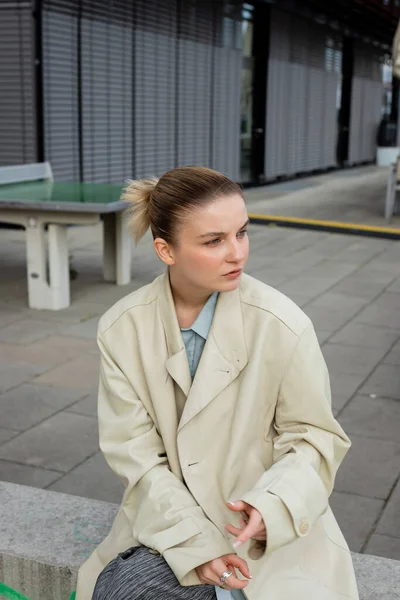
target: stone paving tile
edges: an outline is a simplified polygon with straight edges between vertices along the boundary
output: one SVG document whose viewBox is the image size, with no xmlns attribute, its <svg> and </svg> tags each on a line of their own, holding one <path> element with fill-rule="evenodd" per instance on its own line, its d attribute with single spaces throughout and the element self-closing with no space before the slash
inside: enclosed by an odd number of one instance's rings
<svg viewBox="0 0 400 600">
<path fill-rule="evenodd" d="M 355 393 L 362 384 L 365 378 L 364 375 L 356 375 L 345 373 L 341 373 L 329 372 L 331 385 L 332 397 L 338 396 L 343 397 L 350 399 Z"/>
<path fill-rule="evenodd" d="M 72 302 L 70 306 L 60 311 L 45 310 L 37 311 L 34 309 L 28 309 L 27 316 L 30 318 L 36 318 L 39 313 L 40 315 L 40 320 L 53 321 L 59 322 L 60 326 L 71 324 L 71 325 L 84 322 L 92 318 L 101 316 L 108 307 L 106 303 L 98 302 L 97 303 L 95 297 L 92 302 L 80 303 L 76 303 Z"/>
<path fill-rule="evenodd" d="M 297 292 L 317 295 L 323 293 L 334 285 L 335 281 L 330 278 L 313 277 L 302 276 L 294 279 L 281 285 L 279 289 L 284 293 L 290 296 L 291 291 L 297 293 Z"/>
<path fill-rule="evenodd" d="M 375 347 L 382 348 L 382 350 L 388 350 L 392 345 L 400 336 L 399 332 L 380 327 L 372 326 L 362 323 L 358 323 L 350 322 L 331 337 L 330 342 L 345 345 L 349 345 L 363 347 Z"/>
<path fill-rule="evenodd" d="M 363 264 L 370 261 L 375 256 L 379 257 L 381 254 L 387 247 L 387 241 L 376 239 L 369 239 L 367 240 L 360 237 L 340 251 L 331 257 L 331 260 L 339 261 L 341 260 L 351 264 Z"/>
<path fill-rule="evenodd" d="M 400 277 L 398 277 L 392 282 L 388 288 L 388 291 L 400 292 Z"/>
<path fill-rule="evenodd" d="M 384 288 L 390 285 L 397 276 L 397 269 L 390 265 L 388 265 L 383 261 L 378 264 L 369 263 L 360 268 L 357 272 L 352 274 L 356 282 L 373 282 L 377 284 L 383 285 Z"/>
<path fill-rule="evenodd" d="M 296 255 L 287 257 L 283 256 L 271 257 L 268 254 L 264 257 L 257 259 L 258 268 L 265 267 L 266 270 L 271 269 L 275 269 L 284 274 L 291 280 L 298 278 L 300 274 L 305 272 L 311 266 L 317 262 L 324 260 L 317 257 L 313 262 L 309 257 L 306 261 L 298 259 Z M 252 274 L 251 269 L 245 269 L 251 274 Z"/>
<path fill-rule="evenodd" d="M 373 534 L 370 539 L 365 549 L 365 553 L 367 554 L 384 557 L 397 560 L 400 560 L 400 539 L 384 535 L 377 534 Z"/>
<path fill-rule="evenodd" d="M 58 322 L 52 322 L 36 319 L 22 319 L 8 325 L 0 329 L 0 342 L 7 342 L 15 344 L 29 344 L 48 336 L 56 333 L 60 327 Z"/>
<path fill-rule="evenodd" d="M 249 266 L 248 272 L 251 272 L 252 276 L 269 285 L 273 287 L 278 287 L 282 284 L 288 280 L 288 276 L 282 272 L 276 269 L 266 269 L 265 266 L 253 267 Z"/>
<path fill-rule="evenodd" d="M 332 291 L 328 291 L 315 299 L 309 305 L 334 310 L 344 311 L 349 315 L 354 314 L 370 302 L 367 298 L 353 295 L 340 293 Z"/>
<path fill-rule="evenodd" d="M 315 293 L 299 292 L 285 292 L 284 294 L 294 302 L 298 306 L 304 311 L 306 306 L 315 298 Z M 280 286 L 277 286 L 280 292 Z M 318 328 L 321 329 L 323 328 Z"/>
<path fill-rule="evenodd" d="M 400 340 L 391 350 L 385 357 L 383 362 L 386 363 L 396 365 L 400 365 Z"/>
<path fill-rule="evenodd" d="M 93 456 L 54 483 L 48 486 L 49 490 L 81 496 L 113 503 L 120 504 L 124 490 L 124 486 L 118 477 L 110 468 L 106 462 L 102 454 L 99 452 Z"/>
<path fill-rule="evenodd" d="M 93 393 L 88 395 L 81 400 L 73 404 L 68 408 L 68 412 L 74 412 L 80 414 L 97 417 L 97 401 L 98 397 L 97 393 Z"/>
<path fill-rule="evenodd" d="M 92 340 L 96 339 L 99 319 L 99 317 L 97 316 L 82 323 L 70 325 L 66 327 L 61 329 L 60 333 L 65 336 L 71 336 L 85 339 Z"/>
<path fill-rule="evenodd" d="M 0 308 L 0 328 L 2 328 L 13 323 L 23 319 L 26 317 L 26 313 L 21 310 L 16 310 L 11 308 L 7 308 L 4 304 Z"/>
<path fill-rule="evenodd" d="M 365 543 L 371 530 L 378 518 L 384 505 L 384 501 L 347 493 L 334 491 L 331 496 L 330 501 L 330 505 L 349 546 L 352 551 L 359 552 Z"/>
<path fill-rule="evenodd" d="M 360 312 L 355 318 L 355 323 L 364 323 L 381 327 L 386 327 L 391 329 L 400 331 L 400 310 L 396 311 L 390 308 L 386 308 L 378 304 L 376 300 Z"/>
<path fill-rule="evenodd" d="M 357 309 L 336 309 L 318 306 L 314 305 L 315 300 L 305 306 L 304 310 L 311 320 L 315 328 L 319 328 L 327 330 L 333 333 L 335 332 L 350 320 L 357 311 Z"/>
<path fill-rule="evenodd" d="M 18 362 L 13 362 L 1 359 L 0 360 L 0 394 L 24 382 L 45 371 L 47 367 Z"/>
<path fill-rule="evenodd" d="M 386 309 L 392 310 L 395 315 L 399 311 L 400 303 L 400 293 L 386 291 L 377 298 L 374 302 L 375 306 L 381 309 L 388 310 Z"/>
<path fill-rule="evenodd" d="M 365 377 L 372 371 L 383 357 L 385 353 L 384 349 L 373 347 L 363 347 L 335 344 L 328 342 L 323 345 L 322 351 L 330 373 L 344 373 L 356 375 L 362 375 Z"/>
<path fill-rule="evenodd" d="M 393 536 L 400 539 L 400 480 L 399 480 L 386 506 L 383 514 L 376 529 L 376 533 Z"/>
<path fill-rule="evenodd" d="M 394 400 L 383 398 L 372 398 L 360 395 L 353 398 L 340 414 L 339 420 L 344 429 L 349 435 L 354 434 L 369 436 L 400 443 L 400 402 Z M 399 474 L 400 472 L 400 458 L 399 460 Z"/>
<path fill-rule="evenodd" d="M 335 417 L 337 417 L 337 416 L 349 400 L 349 396 L 343 395 L 333 394 L 332 397 L 332 412 Z"/>
<path fill-rule="evenodd" d="M 400 473 L 400 444 L 389 440 L 384 440 L 360 436 L 355 434 L 348 435 L 352 442 L 352 446 L 339 469 L 335 487 L 336 491 L 346 492 L 379 499 L 386 499 Z"/>
<path fill-rule="evenodd" d="M 13 344 L 0 343 L 0 360 L 3 359 L 10 361 L 15 361 L 33 364 L 53 366 L 71 360 L 79 355 L 93 350 L 96 346 L 92 342 L 77 338 L 66 336 L 56 335 L 58 336 L 51 336 L 33 343 L 24 346 Z"/>
<path fill-rule="evenodd" d="M 60 478 L 61 473 L 57 471 L 18 464 L 10 461 L 0 460 L 0 481 L 5 481 L 17 484 L 30 486 L 38 488 L 45 488 L 50 484 Z"/>
<path fill-rule="evenodd" d="M 330 279 L 334 283 L 338 282 L 353 273 L 358 267 L 356 265 L 345 262 L 341 263 L 338 259 L 334 262 L 326 259 L 306 271 L 306 276 L 311 278 L 326 279 Z M 315 252 L 313 248 L 313 253 Z"/>
<path fill-rule="evenodd" d="M 332 332 L 331 331 L 318 328 L 317 330 L 316 328 L 316 332 L 319 344 L 322 345 L 332 334 Z"/>
<path fill-rule="evenodd" d="M 385 288 L 387 284 L 386 282 L 381 282 L 370 279 L 358 278 L 356 273 L 334 285 L 330 291 L 333 292 L 358 296 L 367 298 L 371 300 L 380 294 Z"/>
<path fill-rule="evenodd" d="M 73 301 L 87 303 L 93 300 L 99 301 L 100 298 L 102 303 L 103 304 L 108 307 L 112 306 L 115 302 L 147 283 L 149 283 L 158 275 L 162 272 L 162 267 L 152 270 L 148 270 L 141 273 L 136 272 L 134 280 L 129 284 L 122 286 L 116 286 L 115 284 L 102 282 L 102 281 L 84 288 L 83 286 L 77 287 L 74 293 Z M 144 269 L 146 268 L 140 262 L 140 267 Z"/>
<path fill-rule="evenodd" d="M 84 354 L 75 359 L 63 364 L 55 368 L 36 378 L 33 382 L 36 384 L 61 388 L 75 389 L 85 391 L 88 393 L 97 390 L 99 373 L 99 358 L 91 354 Z"/>
<path fill-rule="evenodd" d="M 0 427 L 0 444 L 1 444 L 10 439 L 19 433 L 18 431 L 13 430 L 6 428 Z M 1 476 L 0 479 L 1 481 Z"/>
<path fill-rule="evenodd" d="M 398 365 L 386 364 L 380 364 L 361 388 L 360 392 L 367 395 L 374 394 L 384 397 L 386 397 L 400 400 L 400 370 Z"/>
<path fill-rule="evenodd" d="M 98 449 L 98 435 L 96 418 L 70 413 L 64 411 L 53 416 L 27 431 L 0 446 L 0 459 L 45 469 L 67 472 L 94 454 Z"/>
<path fill-rule="evenodd" d="M 23 384 L 1 395 L 0 396 L 0 422 L 3 427 L 21 431 L 25 430 L 39 423 L 50 416 L 72 404 L 83 397 L 83 391 L 59 389 L 48 387 L 29 384 Z"/>
</svg>

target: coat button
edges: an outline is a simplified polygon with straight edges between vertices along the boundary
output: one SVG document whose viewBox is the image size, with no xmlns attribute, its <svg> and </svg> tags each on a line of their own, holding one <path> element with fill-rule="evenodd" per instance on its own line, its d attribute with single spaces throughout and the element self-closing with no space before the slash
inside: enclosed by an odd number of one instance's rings
<svg viewBox="0 0 400 600">
<path fill-rule="evenodd" d="M 308 522 L 306 520 L 302 520 L 300 523 L 299 528 L 300 533 L 304 535 L 306 535 L 308 532 L 310 527 Z"/>
</svg>

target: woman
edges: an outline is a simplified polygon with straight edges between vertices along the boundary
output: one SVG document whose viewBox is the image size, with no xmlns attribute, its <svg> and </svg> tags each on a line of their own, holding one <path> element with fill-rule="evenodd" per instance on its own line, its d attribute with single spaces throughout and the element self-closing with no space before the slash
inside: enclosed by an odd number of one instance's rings
<svg viewBox="0 0 400 600">
<path fill-rule="evenodd" d="M 131 226 L 137 241 L 151 227 L 155 251 L 167 268 L 164 275 L 119 301 L 100 319 L 98 339 L 101 355 L 99 402 L 100 446 L 108 462 L 125 483 L 126 492 L 110 533 L 79 571 L 77 600 L 176 600 L 204 600 L 248 598 L 252 600 L 338 600 L 358 598 L 350 552 L 327 503 L 338 467 L 351 443 L 332 415 L 327 370 L 309 317 L 280 292 L 242 273 L 249 255 L 248 218 L 241 188 L 223 175 L 205 168 L 185 167 L 168 172 L 159 180 L 130 182 L 124 198 L 132 203 Z"/>
</svg>

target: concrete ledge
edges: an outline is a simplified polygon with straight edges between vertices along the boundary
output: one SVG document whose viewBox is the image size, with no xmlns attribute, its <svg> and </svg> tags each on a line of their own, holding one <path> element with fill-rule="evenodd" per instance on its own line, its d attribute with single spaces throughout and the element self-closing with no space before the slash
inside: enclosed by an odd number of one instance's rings
<svg viewBox="0 0 400 600">
<path fill-rule="evenodd" d="M 77 569 L 96 546 L 107 534 L 118 507 L 112 504 L 8 483 L 0 482 L 0 582 L 32 600 L 69 600 L 75 588 Z M 394 600 L 400 598 L 400 561 L 396 561 L 367 555 L 353 554 L 359 587 L 361 600 Z M 4 597 L 17 599 L 23 597 L 18 595 Z M 0 583 L 0 598 L 2 596 Z"/>
</svg>

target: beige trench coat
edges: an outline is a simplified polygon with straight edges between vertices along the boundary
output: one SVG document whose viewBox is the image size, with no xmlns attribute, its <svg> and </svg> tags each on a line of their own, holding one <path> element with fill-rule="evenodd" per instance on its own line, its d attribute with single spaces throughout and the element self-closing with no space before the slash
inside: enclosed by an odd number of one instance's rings
<svg viewBox="0 0 400 600">
<path fill-rule="evenodd" d="M 237 553 L 247 560 L 253 579 L 244 592 L 249 600 L 338 600 L 358 598 L 351 555 L 328 504 L 336 472 L 351 443 L 332 415 L 328 373 L 310 320 L 292 301 L 274 289 L 244 274 L 239 289 L 219 295 L 212 326 L 192 385 L 185 349 L 174 307 L 167 274 L 119 301 L 100 319 L 98 341 L 101 352 L 99 400 L 100 446 L 107 460 L 127 488 L 110 533 L 79 570 L 77 600 L 90 600 L 98 574 L 116 554 L 138 543 L 162 554 L 182 585 L 200 584 L 194 567 L 232 551 L 232 537 L 223 529 L 226 522 L 238 523 L 240 517 L 226 507 L 225 501 L 241 499 L 258 508 L 265 522 L 268 536 L 266 548 L 253 540 L 239 548 Z"/>
</svg>

